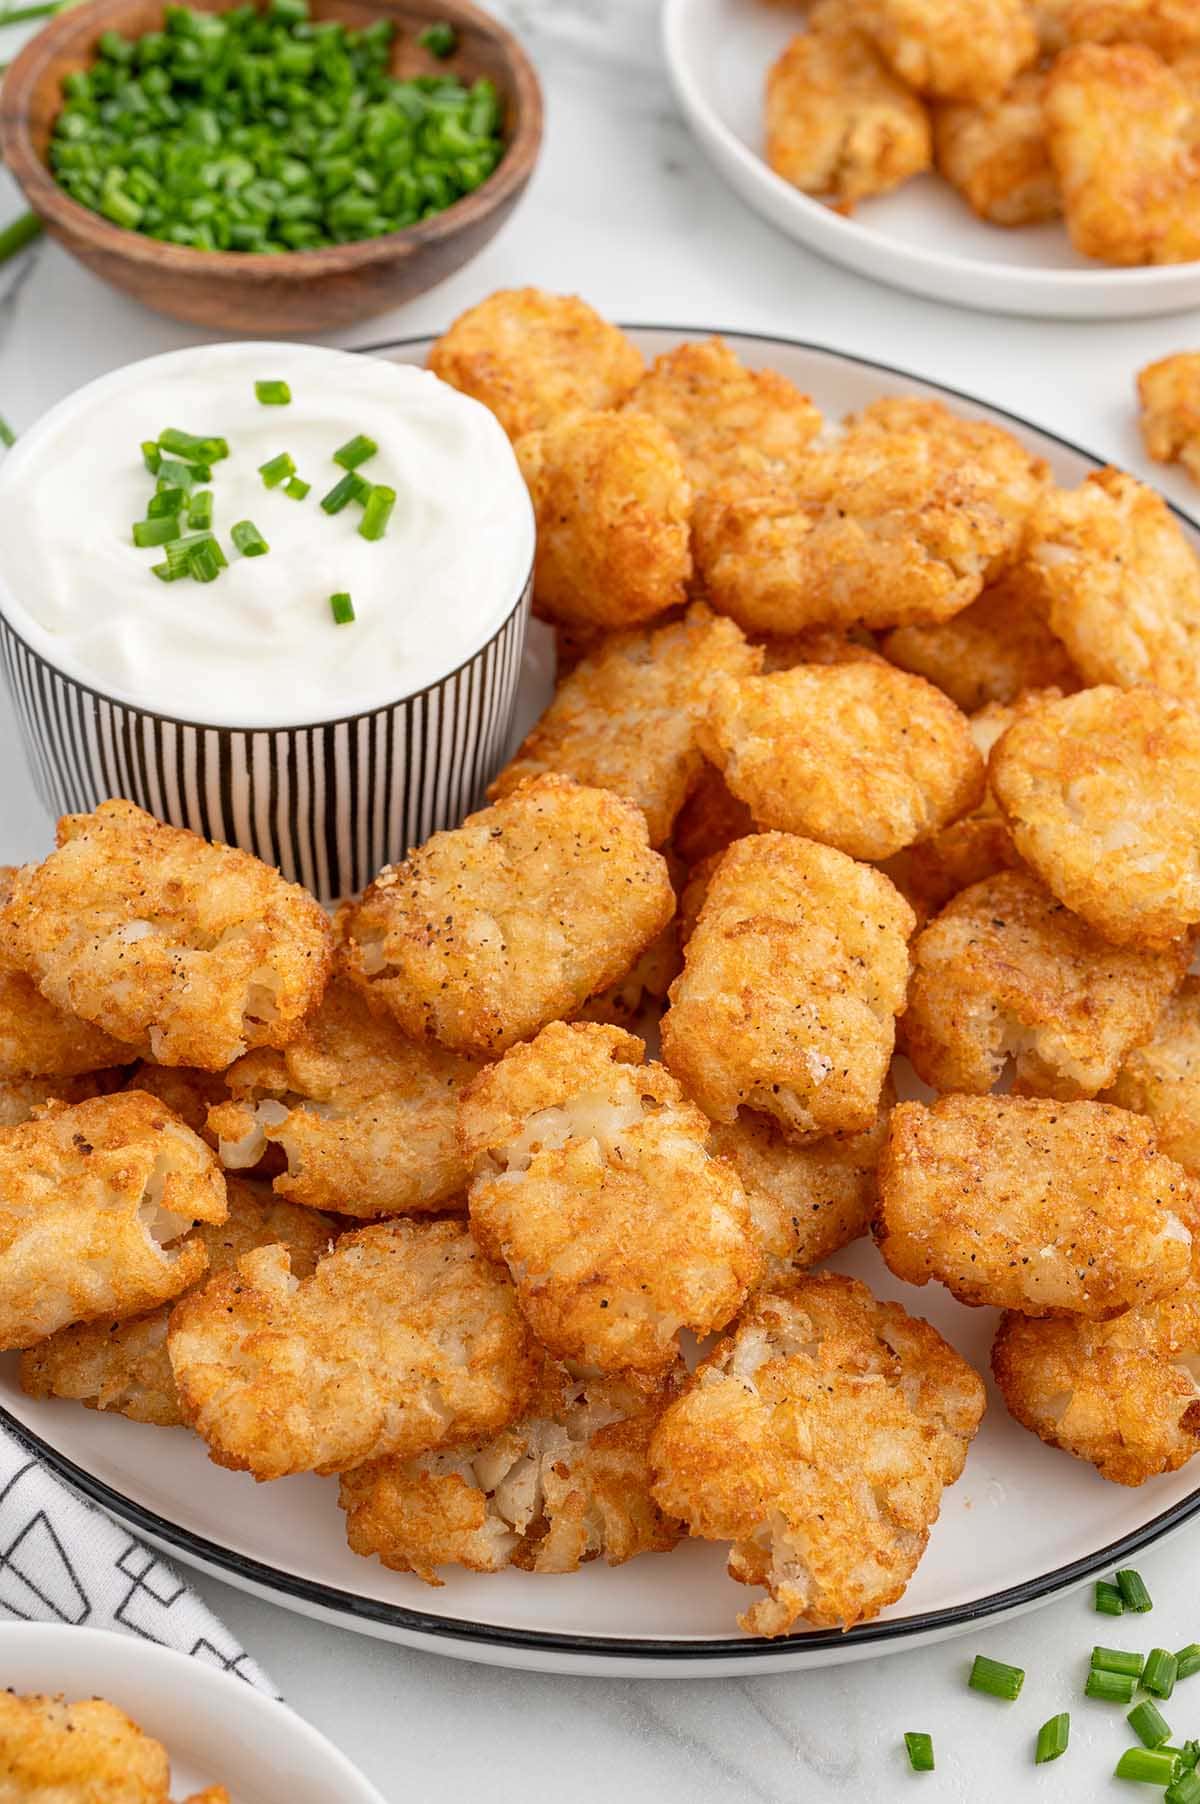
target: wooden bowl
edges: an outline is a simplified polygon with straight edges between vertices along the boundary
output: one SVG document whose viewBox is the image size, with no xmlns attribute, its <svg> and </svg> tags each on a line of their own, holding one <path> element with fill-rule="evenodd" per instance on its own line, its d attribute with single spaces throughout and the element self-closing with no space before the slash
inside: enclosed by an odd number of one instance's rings
<svg viewBox="0 0 1200 1804">
<path fill-rule="evenodd" d="M 481 188 L 432 217 L 388 235 L 343 245 L 274 255 L 207 251 L 165 243 L 117 226 L 72 199 L 56 182 L 45 161 L 65 75 L 91 65 L 99 36 L 110 28 L 132 38 L 163 26 L 163 0 L 89 0 L 51 20 L 17 55 L 0 88 L 0 153 L 49 232 L 98 275 L 151 308 L 206 327 L 261 336 L 325 331 L 381 313 L 443 281 L 481 250 L 514 208 L 534 169 L 542 133 L 542 97 L 534 68 L 512 33 L 467 0 L 313 0 L 312 15 L 358 28 L 386 16 L 398 25 L 393 71 L 400 76 L 449 70 L 467 81 L 490 76 L 501 96 L 506 155 Z M 453 56 L 441 63 L 415 44 L 415 33 L 436 17 L 454 25 L 460 42 Z M 206 11 L 227 11 L 237 0 L 188 0 Z"/>
</svg>

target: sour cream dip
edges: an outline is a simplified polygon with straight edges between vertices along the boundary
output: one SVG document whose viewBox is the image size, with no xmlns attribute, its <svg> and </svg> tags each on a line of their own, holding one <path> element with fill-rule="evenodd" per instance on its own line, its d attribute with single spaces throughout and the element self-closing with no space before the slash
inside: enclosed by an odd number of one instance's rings
<svg viewBox="0 0 1200 1804">
<path fill-rule="evenodd" d="M 148 359 L 99 379 L 55 407 L 0 461 L 0 611 L 29 646 L 61 671 L 113 698 L 179 720 L 251 729 L 317 723 L 376 709 L 435 683 L 473 656 L 510 614 L 528 579 L 535 547 L 532 509 L 508 440 L 491 412 L 422 369 L 349 352 L 267 341 L 201 346 Z M 230 455 L 212 467 L 213 532 L 229 563 L 214 581 L 162 581 L 152 572 L 165 550 L 133 545 L 132 524 L 145 519 L 156 486 L 140 448 L 169 428 L 228 441 Z M 363 539 L 357 501 L 330 516 L 319 503 L 344 474 L 332 453 L 361 433 L 379 446 L 358 472 L 365 481 L 395 489 L 396 503 L 382 539 Z M 264 483 L 259 466 L 287 452 L 310 491 L 302 501 Z M 270 546 L 265 556 L 241 556 L 230 541 L 231 527 L 248 519 Z M 254 388 L 259 381 L 286 382 L 290 405 L 262 405 Z M 330 596 L 349 593 L 355 620 L 336 625 Z"/>
</svg>

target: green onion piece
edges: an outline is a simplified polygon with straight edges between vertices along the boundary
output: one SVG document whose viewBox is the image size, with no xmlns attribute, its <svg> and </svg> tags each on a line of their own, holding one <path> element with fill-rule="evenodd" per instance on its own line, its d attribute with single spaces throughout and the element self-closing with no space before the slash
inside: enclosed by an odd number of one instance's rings
<svg viewBox="0 0 1200 1804">
<path fill-rule="evenodd" d="M 282 482 L 296 473 L 296 466 L 290 454 L 283 452 L 258 467 L 265 487 L 269 489 L 277 487 Z"/>
<path fill-rule="evenodd" d="M 1131 1675 L 1136 1679 L 1141 1677 L 1145 1658 L 1139 1653 L 1100 1646 L 1093 1646 L 1090 1665 L 1092 1669 L 1114 1673 Z"/>
<path fill-rule="evenodd" d="M 188 507 L 187 523 L 191 530 L 206 530 L 212 527 L 214 500 L 211 490 L 202 490 L 192 495 Z"/>
<path fill-rule="evenodd" d="M 334 623 L 338 625 L 352 623 L 356 618 L 351 596 L 346 592 L 337 592 L 330 597 L 330 604 Z"/>
<path fill-rule="evenodd" d="M 1135 1781 L 1154 1784 L 1162 1787 L 1172 1782 L 1178 1766 L 1178 1757 L 1172 1752 L 1131 1747 L 1122 1754 L 1114 1771 L 1114 1777 Z"/>
<path fill-rule="evenodd" d="M 7 9 L 0 13 L 0 25 L 6 26 L 49 17 L 64 9 L 60 0 L 36 0 L 36 3 Z"/>
<path fill-rule="evenodd" d="M 1136 1681 L 1132 1675 L 1105 1671 L 1100 1669 L 1091 1669 L 1085 1685 L 1085 1695 L 1096 1700 L 1111 1703 L 1128 1704 L 1132 1703 Z"/>
<path fill-rule="evenodd" d="M 133 525 L 132 534 L 134 545 L 141 548 L 159 547 L 180 537 L 180 527 L 179 516 L 175 515 L 167 515 L 138 522 Z"/>
<path fill-rule="evenodd" d="M 189 489 L 199 483 L 206 483 L 212 480 L 212 471 L 208 465 L 186 462 L 167 456 L 162 455 L 157 472 L 160 484 L 169 483 Z"/>
<path fill-rule="evenodd" d="M 1193 1643 L 1178 1651 L 1176 1655 L 1177 1671 L 1176 1676 L 1179 1681 L 1194 1675 L 1200 1668 L 1200 1644 Z"/>
<path fill-rule="evenodd" d="M 342 477 L 334 487 L 320 501 L 320 507 L 330 515 L 335 515 L 344 509 L 351 500 L 365 501 L 370 492 L 370 487 L 352 470 Z"/>
<path fill-rule="evenodd" d="M 333 462 L 347 470 L 354 470 L 378 453 L 378 444 L 364 434 L 358 434 L 333 453 Z"/>
<path fill-rule="evenodd" d="M 1200 1741 L 1189 1739 L 1179 1751 L 1180 1764 L 1185 1768 L 1191 1769 L 1200 1766 Z"/>
<path fill-rule="evenodd" d="M 189 574 L 186 563 L 182 566 L 173 565 L 169 560 L 151 566 L 152 573 L 163 582 L 171 582 L 181 579 Z"/>
<path fill-rule="evenodd" d="M 1167 1650 L 1155 1648 L 1147 1655 L 1141 1679 L 1143 1689 L 1164 1700 L 1170 1697 L 1174 1689 L 1177 1673 L 1177 1664 L 1175 1655 Z"/>
<path fill-rule="evenodd" d="M 1164 1794 L 1164 1804 L 1200 1804 L 1200 1774 L 1193 1769 L 1184 1768 L 1167 1788 Z"/>
<path fill-rule="evenodd" d="M 312 485 L 297 476 L 290 479 L 285 486 L 285 495 L 294 500 L 304 500 L 310 492 Z"/>
<path fill-rule="evenodd" d="M 147 507 L 147 518 L 155 518 L 181 514 L 187 502 L 187 492 L 184 488 L 168 485 L 159 488 L 149 501 Z"/>
<path fill-rule="evenodd" d="M 1123 1614 L 1125 1606 L 1119 1587 L 1114 1583 L 1101 1580 L 1095 1583 L 1094 1608 L 1099 1613 L 1117 1616 Z"/>
<path fill-rule="evenodd" d="M 1152 1699 L 1144 1699 L 1128 1713 L 1126 1720 L 1143 1745 L 1150 1748 L 1157 1748 L 1170 1741 L 1171 1729 Z"/>
<path fill-rule="evenodd" d="M 1126 1608 L 1137 1613 L 1147 1613 L 1153 1608 L 1152 1599 L 1139 1573 L 1133 1569 L 1123 1569 L 1116 1572 L 1116 1580 Z"/>
<path fill-rule="evenodd" d="M 206 583 L 215 580 L 219 573 L 221 565 L 214 542 L 210 540 L 192 548 L 189 557 L 189 570 L 194 580 Z"/>
<path fill-rule="evenodd" d="M 453 54 L 458 44 L 457 32 L 447 21 L 439 21 L 431 24 L 418 33 L 416 42 L 440 60 L 445 60 Z"/>
<path fill-rule="evenodd" d="M 0 414 L 0 442 L 4 447 L 9 448 L 16 443 L 16 435 L 4 416 Z"/>
<path fill-rule="evenodd" d="M 1007 1701 L 1015 1700 L 1019 1696 L 1025 1675 L 1023 1669 L 983 1656 L 975 1656 L 968 1682 L 970 1688 Z"/>
<path fill-rule="evenodd" d="M 42 231 L 42 222 L 36 213 L 28 212 L 0 231 L 0 264 L 17 254 L 29 244 Z"/>
<path fill-rule="evenodd" d="M 211 464 L 229 457 L 229 443 L 222 437 L 203 437 L 190 434 L 175 428 L 169 428 L 159 435 L 157 443 L 161 451 L 194 463 Z"/>
<path fill-rule="evenodd" d="M 929 1734 L 922 1732 L 906 1732 L 903 1738 L 911 1769 L 915 1772 L 927 1772 L 935 1770 L 935 1763 L 932 1739 Z"/>
<path fill-rule="evenodd" d="M 291 403 L 292 397 L 289 385 L 284 380 L 264 380 L 255 382 L 255 395 L 260 404 L 270 406 L 287 405 Z"/>
<path fill-rule="evenodd" d="M 384 536 L 397 499 L 395 489 L 382 485 L 376 485 L 371 488 L 366 500 L 362 519 L 358 528 L 359 534 L 367 540 L 376 541 Z"/>
<path fill-rule="evenodd" d="M 157 476 L 160 471 L 162 460 L 161 455 L 155 442 L 151 441 L 142 441 L 141 449 L 144 466 L 149 473 Z"/>
<path fill-rule="evenodd" d="M 256 557 L 266 554 L 270 547 L 255 525 L 248 519 L 235 524 L 232 528 L 230 536 L 235 547 L 245 557 Z"/>
<path fill-rule="evenodd" d="M 1062 1712 L 1047 1720 L 1039 1729 L 1035 1753 L 1035 1764 L 1045 1764 L 1058 1758 L 1065 1752 L 1069 1742 L 1070 1722 L 1069 1713 Z"/>
</svg>

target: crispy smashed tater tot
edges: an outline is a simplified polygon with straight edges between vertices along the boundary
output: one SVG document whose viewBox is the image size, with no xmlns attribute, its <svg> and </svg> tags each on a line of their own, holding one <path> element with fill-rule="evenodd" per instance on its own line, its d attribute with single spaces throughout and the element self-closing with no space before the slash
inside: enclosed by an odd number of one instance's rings
<svg viewBox="0 0 1200 1804">
<path fill-rule="evenodd" d="M 932 142 L 929 116 L 922 102 L 893 74 L 872 41 L 840 15 L 831 18 L 823 6 L 812 13 L 808 29 L 793 38 L 767 72 L 765 110 L 765 154 L 770 167 L 793 186 L 847 212 L 861 200 L 890 190 L 932 166 Z"/>
<path fill-rule="evenodd" d="M 489 407 L 511 438 L 547 426 L 571 412 L 617 407 L 643 373 L 643 358 L 628 338 L 577 296 L 559 296 L 535 288 L 497 291 L 459 316 L 431 349 L 427 365 L 438 377 Z"/>
<path fill-rule="evenodd" d="M 766 1587 L 768 1594 L 738 1619 L 746 1631 L 768 1637 L 787 1633 L 800 1618 L 815 1627 L 847 1627 L 876 1615 L 904 1592 L 939 1512 L 942 1489 L 958 1477 L 986 1406 L 982 1380 L 929 1324 L 873 1297 L 864 1285 L 841 1275 L 821 1272 L 754 1298 L 739 1325 L 701 1364 L 681 1399 L 668 1408 L 651 1442 L 653 1493 L 663 1510 L 682 1519 L 693 1536 L 732 1543 L 729 1574 L 743 1583 Z"/>
<path fill-rule="evenodd" d="M 167 1333 L 172 1304 L 167 1302 L 148 1314 L 117 1321 L 100 1319 L 63 1328 L 21 1355 L 20 1384 L 28 1396 L 69 1398 L 95 1410 L 118 1413 L 138 1422 L 167 1427 L 184 1424 L 167 1351 Z M 242 1255 L 259 1247 L 282 1244 L 289 1250 L 294 1277 L 307 1278 L 339 1229 L 330 1217 L 277 1200 L 266 1187 L 235 1178 L 228 1183 L 229 1216 L 224 1225 L 199 1224 L 193 1236 L 208 1252 L 208 1277 L 232 1268 Z"/>
<path fill-rule="evenodd" d="M 295 1279 L 286 1246 L 261 1247 L 181 1301 L 170 1316 L 168 1351 L 184 1418 L 206 1441 L 213 1462 L 267 1480 L 305 1471 L 336 1473 L 390 1453 L 412 1455 L 496 1432 L 523 1411 L 533 1378 L 528 1339 L 507 1274 L 484 1257 L 460 1221 L 398 1219 L 353 1231 L 340 1239 L 307 1279 Z"/>
<path fill-rule="evenodd" d="M 958 0 L 860 0 L 853 10 L 860 28 L 869 33 L 896 74 L 914 90 L 941 100 L 983 100 L 1006 89 L 1020 70 L 1033 62 L 1039 49 L 1034 24 L 1025 0 L 975 0 L 965 9 Z"/>
<path fill-rule="evenodd" d="M 749 494 L 737 484 L 723 485 L 698 501 L 693 519 L 696 567 L 712 605 L 753 633 L 790 634 L 815 625 L 886 627 L 947 619 L 969 604 L 1019 558 L 1030 511 L 1047 478 L 1047 467 L 1001 427 L 957 417 L 938 403 L 895 397 L 878 401 L 850 420 L 837 444 L 811 451 L 791 478 Z"/>
<path fill-rule="evenodd" d="M 1108 45 L 1084 43 L 1062 52 L 1047 76 L 1044 111 L 1051 159 L 1058 179 L 1068 233 L 1075 248 L 1085 255 L 1121 266 L 1189 262 L 1200 258 L 1200 165 L 1196 160 L 1195 95 L 1185 80 L 1146 45 L 1126 43 Z"/>
<path fill-rule="evenodd" d="M 47 1102 L 55 1101 L 73 1104 L 109 1093 L 120 1086 L 123 1073 L 119 1070 L 93 1073 L 71 1078 L 40 1078 L 0 1079 L 0 1129 L 16 1126 L 33 1118 Z"/>
<path fill-rule="evenodd" d="M 1164 463 L 1179 462 L 1195 482 L 1200 483 L 1200 352 L 1185 352 L 1171 355 L 1148 365 L 1139 373 L 1137 381 L 1141 409 L 1140 426 L 1147 453 L 1155 460 Z"/>
<path fill-rule="evenodd" d="M 62 1011 L 43 996 L 32 979 L 5 957 L 3 941 L 0 937 L 0 1085 L 9 1079 L 72 1078 L 117 1065 L 131 1057 L 133 1050 L 78 1017 Z M 18 872 L 16 867 L 0 866 L 0 910 L 9 902 Z"/>
<path fill-rule="evenodd" d="M 584 659 L 559 686 L 551 703 L 487 793 L 494 799 L 512 792 L 522 780 L 554 770 L 584 784 L 613 791 L 638 805 L 646 816 L 652 845 L 668 840 L 680 809 L 699 778 L 703 763 L 697 732 L 715 678 L 754 673 L 763 661 L 760 648 L 749 645 L 735 622 L 712 614 L 703 604 L 694 604 L 683 621 L 654 630 L 609 635 L 595 654 Z"/>
<path fill-rule="evenodd" d="M 712 1148 L 733 1165 L 746 1193 L 754 1229 L 764 1258 L 760 1284 L 774 1286 L 801 1273 L 869 1232 L 876 1199 L 876 1173 L 887 1122 L 895 1097 L 890 1078 L 886 1080 L 876 1122 L 863 1133 L 833 1135 L 800 1147 L 789 1141 L 768 1117 L 741 1110 L 733 1123 L 713 1125 Z"/>
<path fill-rule="evenodd" d="M 1095 1465 L 1104 1479 L 1131 1486 L 1183 1467 L 1200 1447 L 1200 1277 L 1192 1275 L 1184 1286 L 1167 1298 L 1130 1309 L 1112 1321 L 1030 1320 L 1009 1312 L 1002 1319 L 992 1351 L 992 1371 L 1007 1407 L 1016 1420 L 1049 1444 Z"/>
<path fill-rule="evenodd" d="M 705 762 L 695 789 L 677 816 L 671 847 L 686 866 L 695 866 L 716 853 L 722 852 L 735 840 L 755 831 L 753 818 L 745 804 L 733 796 L 720 772 Z"/>
<path fill-rule="evenodd" d="M 170 1767 L 167 1752 L 160 1742 L 145 1734 L 124 1712 L 99 1697 L 70 1703 L 61 1695 L 18 1695 L 11 1690 L 0 1692 L 0 1796 L 12 1804 L 169 1804 Z"/>
<path fill-rule="evenodd" d="M 280 1148 L 287 1167 L 272 1180 L 276 1194 L 295 1203 L 367 1220 L 403 1213 L 435 1212 L 456 1206 L 468 1179 L 456 1139 L 458 1094 L 477 1069 L 475 1063 L 430 1044 L 411 1041 L 391 1021 L 372 1012 L 362 995 L 336 979 L 299 1037 L 284 1050 L 249 1053 L 225 1074 L 230 1098 L 209 1112 L 208 1127 L 217 1136 L 220 1159 L 229 1170 L 254 1169 L 270 1146 Z"/>
<path fill-rule="evenodd" d="M 156 1098 L 181 1119 L 196 1133 L 215 1147 L 216 1137 L 209 1132 L 207 1123 L 210 1110 L 230 1099 L 224 1073 L 209 1072 L 187 1067 L 167 1067 L 141 1062 L 133 1070 L 123 1087 L 129 1090 L 140 1090 Z"/>
<path fill-rule="evenodd" d="M 807 836 L 861 859 L 883 859 L 935 832 L 980 804 L 985 788 L 984 766 L 964 715 L 933 685 L 880 661 L 798 667 L 770 675 L 720 679 L 713 685 L 708 714 L 699 734 L 704 752 L 721 769 L 729 789 L 748 805 L 758 826 Z"/>
<path fill-rule="evenodd" d="M 1005 91 L 979 102 L 951 103 L 937 109 L 934 116 L 934 141 L 938 171 L 956 188 L 978 216 L 1001 227 L 1019 227 L 1058 218 L 1063 206 L 1051 160 L 1043 112 L 1046 71 L 1034 68 L 1021 73 Z"/>
<path fill-rule="evenodd" d="M 677 916 L 633 963 L 623 977 L 591 998 L 572 1019 L 633 1028 L 648 1010 L 655 1010 L 660 1014 L 665 1005 L 670 986 L 680 971 L 682 961 L 679 922 Z"/>
<path fill-rule="evenodd" d="M 491 1440 L 406 1459 L 393 1457 L 361 1467 L 341 1477 L 339 1501 L 347 1516 L 347 1539 L 354 1552 L 439 1586 L 438 1566 L 453 1565 L 491 1573 L 511 1566 L 532 1572 L 566 1574 L 597 1558 L 614 1567 L 644 1553 L 670 1551 L 681 1533 L 652 1500 L 647 1455 L 651 1433 L 686 1375 L 681 1362 L 658 1377 L 629 1372 L 603 1376 L 574 1375 L 564 1366 L 543 1356 L 538 1382 L 526 1416 Z"/>
<path fill-rule="evenodd" d="M 1026 690 L 1055 686 L 1065 693 L 1079 687 L 1079 679 L 1066 648 L 1047 625 L 1040 606 L 1043 589 L 1038 575 L 1020 563 L 989 587 L 974 602 L 947 622 L 899 627 L 885 637 L 882 648 L 889 661 L 933 683 L 965 711 L 972 714 L 989 703 L 1011 704 Z"/>
<path fill-rule="evenodd" d="M 661 1064 L 644 1064 L 643 1041 L 618 1029 L 595 1024 L 552 1024 L 479 1075 L 462 1100 L 460 1121 L 464 1150 L 475 1172 L 469 1195 L 472 1228 L 484 1252 L 510 1266 L 521 1307 L 539 1341 L 554 1354 L 604 1371 L 664 1369 L 676 1358 L 681 1327 L 702 1335 L 723 1327 L 736 1313 L 757 1276 L 759 1263 L 745 1195 L 730 1165 L 708 1153 L 709 1124 Z"/>
<path fill-rule="evenodd" d="M 990 755 L 990 782 L 1019 854 L 1061 901 L 1115 945 L 1163 948 L 1187 933 L 1200 919 L 1200 712 L 1184 701 L 1150 688 L 1120 689 L 1104 685 L 1030 710 L 1007 730 Z"/>
<path fill-rule="evenodd" d="M 698 342 L 686 342 L 659 356 L 629 395 L 621 411 L 653 416 L 667 430 L 679 453 L 695 497 L 720 483 L 740 477 L 753 484 L 765 475 L 787 475 L 822 426 L 821 415 L 812 400 L 774 370 L 747 368 L 719 336 Z"/>
<path fill-rule="evenodd" d="M 864 628 L 844 628 L 812 627 L 793 634 L 759 636 L 755 641 L 763 650 L 763 673 L 768 674 L 803 664 L 832 665 L 860 662 L 887 663 L 877 649 L 874 635 Z"/>
<path fill-rule="evenodd" d="M 1146 682 L 1200 701 L 1200 562 L 1167 505 L 1157 493 L 1121 471 L 1107 469 L 1092 474 L 1075 490 L 1049 490 L 1035 509 L 1030 525 L 1029 576 L 1052 631 L 1060 638 L 1085 681 L 1092 684 L 1115 683 L 1124 688 Z"/>
<path fill-rule="evenodd" d="M 1065 24 L 1068 37 L 1075 42 L 1145 44 L 1168 60 L 1200 47 L 1200 14 L 1193 0 L 1065 0 Z"/>
<path fill-rule="evenodd" d="M 1150 1118 L 1161 1150 L 1194 1175 L 1200 1177 L 1200 977 L 1188 977 L 1165 1006 L 1150 1037 L 1128 1053 L 1111 1087 L 1102 1099 Z"/>
<path fill-rule="evenodd" d="M 1027 871 L 1010 869 L 962 891 L 915 939 L 907 1007 L 899 1025 L 900 1042 L 921 1079 L 937 1090 L 987 1094 L 1011 1064 L 1017 1093 L 1063 1099 L 1091 1098 L 1114 1080 L 1123 1056 L 1146 1039 L 1190 963 L 1191 947 L 1186 938 L 1164 952 L 1112 947 L 1059 902 Z"/>
<path fill-rule="evenodd" d="M 674 441 L 659 421 L 645 414 L 612 411 L 569 415 L 516 441 L 514 448 L 533 503 L 537 526 L 533 609 L 544 619 L 610 628 L 633 627 L 684 602 L 692 568 L 689 527 L 693 495 Z"/>
<path fill-rule="evenodd" d="M 1182 1167 L 1158 1152 L 1151 1123 L 1121 1109 L 1088 1100 L 1063 1102 L 1021 1097 L 950 1095 L 934 1104 L 902 1103 L 892 1113 L 879 1170 L 879 1207 L 875 1229 L 885 1261 L 897 1276 L 920 1286 L 936 1278 L 963 1304 L 1016 1309 L 1029 1316 L 1075 1315 L 1102 1320 L 1176 1291 L 1189 1275 L 1192 1241 L 1187 1222 L 1195 1213 L 1195 1188 Z"/>
<path fill-rule="evenodd" d="M 789 835 L 775 833 L 739 839 L 724 855 L 713 876 L 662 1023 L 663 1060 L 714 1122 L 732 1122 L 741 1107 L 772 1115 L 790 1137 L 799 1140 L 869 1129 L 876 1116 L 894 1045 L 894 1018 L 903 1007 L 909 968 L 907 940 L 916 922 L 912 911 L 887 878 L 832 848 Z"/>
<path fill-rule="evenodd" d="M 309 894 L 242 850 L 211 844 L 188 831 L 163 824 L 125 800 L 104 801 L 91 815 L 65 816 L 59 823 L 59 848 L 41 864 L 20 870 L 1 920 L 5 946 L 48 1000 L 148 1054 L 156 1063 L 221 1070 L 252 1046 L 285 1044 L 321 995 L 333 958 L 328 917 Z"/>
<path fill-rule="evenodd" d="M 223 1223 L 227 1213 L 225 1182 L 211 1149 L 159 1103 L 144 1094 L 122 1092 L 72 1104 L 48 1103 L 38 1117 L 0 1133 L 0 1348 L 24 1347 L 73 1322 L 141 1314 L 174 1297 L 199 1279 L 208 1264 L 203 1242 L 189 1232 L 195 1222 Z"/>
<path fill-rule="evenodd" d="M 469 816 L 457 830 L 437 833 L 402 864 L 384 869 L 359 902 L 348 905 L 340 917 L 345 967 L 373 1006 L 390 1011 L 409 1036 L 433 1038 L 454 1051 L 496 1056 L 518 1040 L 530 1037 L 549 1021 L 577 1011 L 589 997 L 616 982 L 675 915 L 675 898 L 665 861 L 649 848 L 644 816 L 632 803 L 556 774 L 528 781 L 491 807 Z"/>
</svg>

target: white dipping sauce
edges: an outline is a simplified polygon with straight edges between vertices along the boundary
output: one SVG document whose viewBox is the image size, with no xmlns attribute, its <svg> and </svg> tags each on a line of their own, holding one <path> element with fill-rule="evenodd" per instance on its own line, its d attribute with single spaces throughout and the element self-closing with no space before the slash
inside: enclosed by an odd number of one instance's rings
<svg viewBox="0 0 1200 1804">
<path fill-rule="evenodd" d="M 259 728 L 314 723 L 379 707 L 436 682 L 477 652 L 507 618 L 527 581 L 535 545 L 531 506 L 510 445 L 492 414 L 424 370 L 362 355 L 295 344 L 256 342 L 193 348 L 137 363 L 89 385 L 53 409 L 0 462 L 0 607 L 18 633 L 53 664 L 104 693 L 178 719 Z M 151 571 L 166 553 L 133 546 L 131 530 L 156 490 L 139 446 L 169 428 L 228 440 L 231 456 L 212 467 L 213 531 L 230 562 L 214 582 L 162 581 Z M 380 447 L 358 474 L 397 493 L 385 538 L 368 542 L 357 532 L 363 509 L 354 501 L 332 517 L 318 503 L 344 473 L 331 454 L 360 432 Z M 312 490 L 302 502 L 265 487 L 258 466 L 287 451 Z M 230 529 L 251 520 L 269 543 L 269 554 L 246 559 L 233 550 Z M 258 380 L 284 380 L 291 389 L 291 405 L 261 405 L 254 392 Z M 329 597 L 345 590 L 353 597 L 354 623 L 335 625 Z"/>
</svg>

